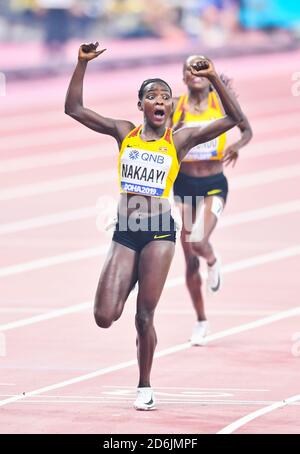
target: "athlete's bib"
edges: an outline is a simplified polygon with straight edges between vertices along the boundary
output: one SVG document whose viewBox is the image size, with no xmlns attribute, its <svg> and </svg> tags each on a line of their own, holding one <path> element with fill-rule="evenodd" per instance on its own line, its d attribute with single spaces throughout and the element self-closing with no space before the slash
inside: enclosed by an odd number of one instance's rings
<svg viewBox="0 0 300 454">
<path fill-rule="evenodd" d="M 183 161 L 192 161 L 203 160 L 218 159 L 220 148 L 220 137 L 211 140 L 207 142 L 197 145 L 191 149 L 185 157 Z M 214 120 L 209 121 L 193 122 L 186 122 L 183 127 L 186 128 L 195 127 L 199 127 L 203 128 L 208 125 L 212 123 Z"/>
<path fill-rule="evenodd" d="M 188 111 L 188 96 L 186 95 L 181 96 L 178 102 L 177 107 L 173 115 L 173 124 L 176 124 L 180 119 L 183 112 L 184 112 L 184 119 L 183 128 L 198 127 L 203 128 L 218 119 L 223 117 L 223 115 L 216 96 L 214 92 L 210 92 L 208 98 L 208 106 L 207 110 L 198 114 L 193 114 Z M 226 134 L 224 133 L 218 137 L 205 143 L 197 145 L 188 152 L 183 161 L 215 160 L 221 160 L 223 157 L 223 152 L 225 148 L 226 138 Z"/>
<path fill-rule="evenodd" d="M 153 153 L 147 150 L 136 148 L 126 147 L 122 156 L 120 173 L 121 185 L 122 191 L 160 197 L 162 196 L 166 186 L 167 177 L 170 171 L 172 164 L 172 157 L 165 154 L 157 153 Z"/>
</svg>

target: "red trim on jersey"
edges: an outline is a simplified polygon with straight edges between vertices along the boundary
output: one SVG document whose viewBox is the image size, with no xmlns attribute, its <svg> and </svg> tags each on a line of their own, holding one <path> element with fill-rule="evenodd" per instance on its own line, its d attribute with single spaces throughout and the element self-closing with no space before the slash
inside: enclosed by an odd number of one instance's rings
<svg viewBox="0 0 300 454">
<path fill-rule="evenodd" d="M 142 126 L 138 126 L 129 133 L 128 138 L 134 137 L 138 135 L 139 130 L 141 127 Z"/>
<path fill-rule="evenodd" d="M 171 144 L 171 128 L 167 128 L 164 139 L 170 144 Z"/>
<path fill-rule="evenodd" d="M 184 105 L 186 97 L 186 95 L 185 95 L 183 96 L 182 96 L 177 106 L 176 111 L 178 112 L 182 112 Z"/>
<path fill-rule="evenodd" d="M 211 108 L 215 109 L 216 110 L 218 109 L 218 105 L 216 103 L 215 97 L 213 93 L 209 94 L 212 96 L 210 96 L 211 100 Z"/>
</svg>

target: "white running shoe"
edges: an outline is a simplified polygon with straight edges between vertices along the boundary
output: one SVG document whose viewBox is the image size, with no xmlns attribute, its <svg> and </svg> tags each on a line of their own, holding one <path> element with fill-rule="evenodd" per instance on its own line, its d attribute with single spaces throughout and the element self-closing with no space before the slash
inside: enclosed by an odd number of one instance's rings
<svg viewBox="0 0 300 454">
<path fill-rule="evenodd" d="M 152 410 L 156 409 L 155 404 L 154 398 L 154 394 L 151 387 L 143 387 L 141 388 L 137 388 L 137 397 L 134 403 L 134 408 L 137 410 L 143 410 L 147 411 L 148 410 Z"/>
<path fill-rule="evenodd" d="M 216 262 L 211 266 L 207 265 L 207 290 L 209 294 L 214 294 L 220 290 L 221 286 L 221 262 L 219 258 L 216 258 Z"/>
<path fill-rule="evenodd" d="M 209 332 L 209 324 L 207 320 L 203 320 L 205 321 L 198 321 L 195 326 L 193 330 L 193 332 L 190 339 L 191 345 L 196 346 L 202 346 L 206 345 L 206 337 Z"/>
<path fill-rule="evenodd" d="M 136 282 L 132 288 L 130 292 L 131 294 L 136 295 L 138 294 L 138 282 Z"/>
</svg>

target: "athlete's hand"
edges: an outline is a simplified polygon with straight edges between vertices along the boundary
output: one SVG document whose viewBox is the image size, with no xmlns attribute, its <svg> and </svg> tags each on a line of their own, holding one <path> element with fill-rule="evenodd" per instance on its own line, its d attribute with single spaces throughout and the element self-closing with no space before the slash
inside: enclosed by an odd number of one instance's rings
<svg viewBox="0 0 300 454">
<path fill-rule="evenodd" d="M 210 77 L 217 74 L 216 73 L 213 63 L 212 62 L 212 61 L 205 57 L 202 57 L 192 63 L 189 68 L 191 72 L 194 76 L 205 77 L 209 78 Z"/>
<path fill-rule="evenodd" d="M 224 153 L 224 155 L 222 159 L 222 161 L 227 167 L 231 162 L 234 168 L 237 161 L 239 156 L 239 148 L 236 144 L 232 144 L 227 147 Z"/>
<path fill-rule="evenodd" d="M 80 46 L 78 54 L 78 59 L 81 61 L 89 61 L 97 57 L 105 51 L 107 49 L 102 49 L 98 51 L 97 52 L 97 48 L 99 45 L 98 41 L 95 43 L 84 44 Z"/>
<path fill-rule="evenodd" d="M 236 98 L 238 98 L 238 96 L 233 87 L 233 79 L 226 75 L 227 74 L 221 73 L 220 76 L 220 78 L 226 87 L 235 97 Z"/>
</svg>

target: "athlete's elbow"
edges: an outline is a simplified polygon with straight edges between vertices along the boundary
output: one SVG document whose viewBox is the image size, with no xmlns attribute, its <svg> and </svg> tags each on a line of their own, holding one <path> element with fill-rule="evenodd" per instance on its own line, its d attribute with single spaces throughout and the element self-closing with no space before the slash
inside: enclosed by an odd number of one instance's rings
<svg viewBox="0 0 300 454">
<path fill-rule="evenodd" d="M 64 113 L 69 116 L 77 120 L 80 118 L 80 114 L 78 110 L 79 109 L 73 108 L 71 107 L 66 104 L 65 103 Z"/>
<path fill-rule="evenodd" d="M 228 116 L 228 129 L 230 129 L 235 126 L 239 125 L 242 121 L 243 120 L 243 116 L 238 113 L 231 115 Z"/>
<path fill-rule="evenodd" d="M 250 125 L 249 126 L 246 131 L 248 138 L 248 140 L 251 140 L 253 137 L 253 131 Z"/>
<path fill-rule="evenodd" d="M 65 102 L 64 109 L 64 113 L 67 115 L 72 116 L 73 114 L 73 109 L 66 103 Z"/>
<path fill-rule="evenodd" d="M 236 125 L 240 124 L 243 120 L 244 116 L 243 118 L 243 113 L 240 111 L 236 111 L 238 112 L 235 112 L 233 116 L 232 117 L 232 118 Z"/>
</svg>

